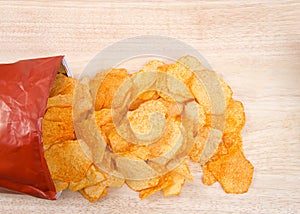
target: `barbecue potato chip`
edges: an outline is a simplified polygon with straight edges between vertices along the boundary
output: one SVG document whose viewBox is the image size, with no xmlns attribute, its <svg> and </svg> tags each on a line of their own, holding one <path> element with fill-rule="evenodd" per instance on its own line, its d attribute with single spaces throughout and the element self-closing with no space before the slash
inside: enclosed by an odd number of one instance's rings
<svg viewBox="0 0 300 214">
<path fill-rule="evenodd" d="M 56 122 L 60 122 L 67 121 L 71 124 L 73 119 L 72 118 L 72 108 L 70 107 L 65 108 L 55 107 L 51 107 L 53 108 L 49 108 L 44 116 L 44 120 L 52 121 Z"/>
<path fill-rule="evenodd" d="M 77 83 L 76 79 L 68 77 L 61 73 L 57 74 L 57 75 L 51 90 L 47 105 L 47 110 L 45 114 L 42 122 L 43 132 L 42 131 L 44 149 L 46 150 L 54 144 L 65 141 L 70 140 L 74 140 L 75 136 L 73 124 L 72 112 L 72 108 L 73 92 Z"/>
<path fill-rule="evenodd" d="M 231 90 L 230 86 L 227 85 L 221 77 L 218 77 L 218 79 L 220 83 L 224 94 L 224 97 L 226 104 L 227 107 L 229 103 L 232 98 L 232 93 L 233 95 L 232 88 Z"/>
<path fill-rule="evenodd" d="M 164 104 L 163 105 L 167 108 L 167 113 L 166 117 L 179 117 L 181 114 L 183 110 L 183 104 L 179 103 L 177 103 L 174 101 L 170 101 L 170 99 L 166 100 L 162 98 L 157 99 Z"/>
<path fill-rule="evenodd" d="M 103 108 L 111 108 L 111 104 L 113 99 L 114 94 L 121 85 L 129 76 L 129 75 L 125 69 L 111 69 L 106 75 L 104 79 L 100 84 L 97 95 L 96 94 L 95 106 L 95 110 L 97 111 L 102 109 Z"/>
<path fill-rule="evenodd" d="M 180 58 L 176 61 L 179 63 L 185 66 L 186 68 L 191 70 L 192 71 L 199 71 L 207 69 L 200 63 L 198 59 L 192 56 L 184 56 Z"/>
<path fill-rule="evenodd" d="M 116 176 L 112 175 L 107 175 L 107 179 L 102 182 L 105 186 L 110 187 L 121 187 L 125 182 L 125 181 L 124 177 L 120 176 L 121 175 Z"/>
<path fill-rule="evenodd" d="M 119 135 L 115 129 L 113 129 L 108 136 L 110 148 L 111 148 L 113 152 L 117 153 L 121 153 L 125 152 L 130 151 L 132 146 L 134 146 L 129 142 L 128 142 L 123 138 Z"/>
<path fill-rule="evenodd" d="M 139 95 L 137 99 L 140 99 L 146 101 L 151 100 L 155 100 L 159 98 L 159 96 L 157 92 L 152 90 L 148 90 L 150 91 L 146 91 L 140 95 Z"/>
<path fill-rule="evenodd" d="M 201 126 L 197 135 L 194 139 L 194 144 L 192 149 L 189 155 L 191 159 L 195 162 L 200 162 L 200 158 L 203 151 L 207 142 L 207 140 L 209 133 L 211 129 L 210 127 L 204 126 L 202 128 Z"/>
<path fill-rule="evenodd" d="M 154 91 L 148 90 L 150 91 L 146 91 L 137 97 L 130 105 L 129 110 L 131 111 L 135 110 L 143 103 L 150 100 L 155 100 L 159 98 L 159 94 L 155 91 Z"/>
<path fill-rule="evenodd" d="M 158 157 L 163 156 L 170 151 L 171 151 L 175 144 L 179 142 L 181 138 L 181 129 L 180 122 L 172 118 L 168 118 L 167 120 L 165 129 L 163 135 L 158 141 L 153 143 L 149 145 L 148 146 L 150 153 L 150 157 L 148 158 L 152 159 Z"/>
<path fill-rule="evenodd" d="M 86 175 L 81 181 L 77 182 L 71 181 L 69 187 L 70 191 L 77 191 L 82 189 L 86 187 L 95 185 L 105 180 L 106 180 L 106 178 L 105 174 L 100 172 L 100 171 L 96 169 L 96 167 L 92 164 L 88 170 Z"/>
<path fill-rule="evenodd" d="M 130 158 L 119 156 L 116 159 L 116 165 L 119 170 L 121 173 L 126 179 L 133 180 L 140 180 L 144 178 L 152 178 L 157 177 L 158 173 L 152 168 L 147 164 L 147 162 L 139 160 L 135 160 Z"/>
<path fill-rule="evenodd" d="M 241 131 L 245 123 L 245 116 L 243 104 L 241 102 L 231 99 L 229 102 L 226 113 L 226 121 L 224 131 L 224 133 L 235 133 Z"/>
<path fill-rule="evenodd" d="M 79 191 L 83 196 L 91 202 L 94 202 L 103 197 L 107 194 L 107 187 L 121 187 L 124 183 L 125 181 L 123 177 L 118 177 L 111 175 L 105 174 L 105 178 L 103 173 L 99 174 L 100 172 L 93 166 L 90 168 L 92 173 L 96 173 L 94 172 L 98 173 L 98 175 L 94 175 L 92 176 L 92 180 L 94 184 L 90 185 L 91 183 L 87 186 L 80 190 Z"/>
<path fill-rule="evenodd" d="M 144 66 L 140 72 L 156 71 L 157 71 L 158 68 L 162 66 L 167 65 L 163 62 L 158 60 L 152 60 L 148 62 L 144 65 Z"/>
<path fill-rule="evenodd" d="M 191 78 L 189 86 L 190 88 L 190 90 L 193 95 L 198 103 L 203 107 L 206 114 L 210 114 L 211 112 L 211 104 L 210 99 L 206 90 L 204 86 L 200 81 L 194 73 Z"/>
<path fill-rule="evenodd" d="M 49 98 L 47 104 L 47 108 L 45 109 L 48 109 L 52 107 L 58 107 L 63 108 L 72 107 L 73 95 L 71 94 L 66 94 L 62 95 L 59 95 L 52 97 Z"/>
<path fill-rule="evenodd" d="M 167 112 L 167 110 L 161 101 L 157 100 L 151 100 L 141 104 L 139 108 L 133 111 L 128 112 L 128 117 L 131 126 L 134 131 L 143 134 L 150 132 L 151 127 L 150 124 L 150 114 L 154 113 L 155 112 L 159 112 L 165 115 Z"/>
<path fill-rule="evenodd" d="M 112 120 L 111 109 L 105 108 L 99 111 L 95 111 L 95 115 L 96 121 L 98 126 L 101 127 L 104 125 L 109 124 L 107 123 L 112 123 Z"/>
<path fill-rule="evenodd" d="M 52 178 L 58 180 L 66 182 L 72 182 L 70 181 L 78 182 L 84 178 L 89 168 L 92 163 L 86 156 L 82 150 L 80 145 L 79 145 L 78 141 L 74 140 L 75 141 L 67 141 L 60 143 L 52 145 L 49 149 L 45 151 L 45 158 L 47 162 Z"/>
<path fill-rule="evenodd" d="M 132 145 L 129 151 L 123 153 L 122 155 L 125 157 L 130 157 L 131 159 L 142 160 L 148 160 L 150 155 L 150 152 L 148 147 L 144 145 Z"/>
<path fill-rule="evenodd" d="M 87 187 L 79 191 L 83 196 L 91 202 L 94 202 L 105 196 L 107 193 L 106 186 L 101 183 L 98 183 L 98 184 Z"/>
<path fill-rule="evenodd" d="M 160 190 L 163 190 L 164 195 L 167 196 L 172 196 L 179 195 L 179 194 L 184 183 L 185 179 L 191 180 L 193 179 L 191 175 L 190 174 L 189 169 L 185 162 L 184 162 L 176 168 L 164 175 L 160 177 L 160 178 L 157 185 L 146 189 L 140 190 L 140 197 L 141 199 L 145 199 L 147 197 Z"/>
<path fill-rule="evenodd" d="M 236 149 L 231 151 L 227 154 L 222 156 L 217 160 L 208 163 L 208 169 L 213 175 L 220 183 L 224 189 L 226 193 L 234 193 L 238 194 L 247 192 L 250 185 L 252 181 L 252 179 L 254 168 L 250 162 L 246 159 L 243 153 L 240 149 Z"/>
<path fill-rule="evenodd" d="M 186 84 L 188 84 L 189 80 L 192 76 L 192 71 L 190 70 L 181 63 L 177 61 L 178 62 L 172 63 L 174 64 L 169 65 L 166 71 L 169 74 L 173 76 L 179 80 Z"/>
<path fill-rule="evenodd" d="M 199 161 L 201 165 L 205 164 L 218 150 L 219 145 L 222 141 L 222 133 L 220 130 L 212 128 L 211 127 L 207 138 L 206 141 L 204 149 L 199 158 Z"/>
<path fill-rule="evenodd" d="M 205 166 L 202 166 L 203 174 L 203 182 L 204 184 L 209 186 L 213 184 L 217 181 L 212 172 L 209 170 L 207 165 L 203 165 Z"/>
<path fill-rule="evenodd" d="M 184 177 L 187 180 L 192 182 L 194 179 L 192 175 L 190 174 L 190 170 L 187 163 L 186 162 L 188 161 L 185 161 L 182 163 L 176 168 L 174 170 L 175 173 L 180 175 Z"/>
<path fill-rule="evenodd" d="M 76 79 L 72 78 L 60 73 L 59 75 L 58 73 L 54 82 L 50 92 L 50 96 L 48 97 L 52 97 L 57 95 L 72 94 L 73 94 L 74 89 L 76 85 L 77 81 Z"/>
<path fill-rule="evenodd" d="M 161 177 L 159 181 L 158 185 L 156 185 L 156 186 L 141 190 L 139 193 L 139 197 L 142 199 L 146 199 L 144 198 L 148 197 L 156 192 L 160 191 L 161 190 L 171 184 L 173 184 L 170 182 L 172 182 L 171 178 L 167 176 L 163 176 L 165 177 Z"/>
<path fill-rule="evenodd" d="M 172 180 L 171 184 L 170 184 L 162 189 L 164 197 L 165 196 L 176 196 L 180 194 L 182 187 L 185 181 L 185 178 L 179 175 L 180 174 L 176 174 L 172 176 Z"/>
<path fill-rule="evenodd" d="M 48 150 L 52 145 L 57 143 L 62 142 L 69 140 L 73 140 L 75 139 L 75 135 L 72 121 L 53 121 L 45 120 L 45 118 L 42 122 L 43 132 L 42 131 L 43 141 L 43 145 L 45 150 Z"/>
<path fill-rule="evenodd" d="M 68 188 L 69 184 L 70 183 L 58 180 L 53 180 L 54 185 L 57 193 L 58 192 L 59 192 L 64 190 Z"/>
<path fill-rule="evenodd" d="M 127 178 L 126 183 L 132 190 L 137 191 L 141 191 L 141 190 L 156 186 L 157 186 L 159 181 L 159 177 L 154 177 L 156 178 L 153 178 L 145 180 L 128 180 Z"/>
</svg>

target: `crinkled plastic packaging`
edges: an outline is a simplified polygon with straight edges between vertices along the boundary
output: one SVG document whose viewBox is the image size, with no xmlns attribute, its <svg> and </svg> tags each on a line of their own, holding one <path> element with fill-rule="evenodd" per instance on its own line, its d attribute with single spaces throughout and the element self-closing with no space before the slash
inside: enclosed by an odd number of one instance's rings
<svg viewBox="0 0 300 214">
<path fill-rule="evenodd" d="M 58 195 L 56 191 L 47 166 L 44 156 L 42 137 L 42 119 L 45 113 L 50 90 L 57 73 L 63 70 L 67 73 L 69 72 L 63 56 L 25 60 L 10 64 L 0 64 L 0 190 L 23 193 L 42 198 L 54 200 Z"/>
</svg>

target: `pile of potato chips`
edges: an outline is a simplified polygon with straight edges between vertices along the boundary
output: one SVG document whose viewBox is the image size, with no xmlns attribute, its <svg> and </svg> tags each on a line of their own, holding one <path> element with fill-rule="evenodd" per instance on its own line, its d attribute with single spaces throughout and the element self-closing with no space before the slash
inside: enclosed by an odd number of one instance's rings
<svg viewBox="0 0 300 214">
<path fill-rule="evenodd" d="M 164 196 L 172 196 L 179 195 L 186 180 L 193 181 L 188 165 L 189 160 L 200 163 L 203 169 L 203 183 L 209 185 L 218 181 L 227 193 L 242 193 L 247 192 L 252 180 L 253 167 L 243 154 L 241 132 L 245 122 L 244 109 L 242 103 L 233 99 L 231 88 L 217 75 L 217 80 L 221 89 L 221 95 L 216 93 L 212 96 L 208 95 L 205 85 L 199 78 L 197 73 L 205 77 L 215 75 L 215 73 L 204 68 L 196 58 L 186 55 L 171 65 L 157 60 L 150 61 L 139 71 L 131 75 L 124 69 L 114 68 L 106 71 L 104 80 L 102 71 L 90 81 L 90 88 L 97 86 L 94 103 L 96 123 L 110 151 L 118 156 L 139 161 L 147 164 L 149 160 L 163 156 L 173 149 L 182 136 L 182 113 L 184 107 L 180 105 L 171 97 L 161 91 L 149 90 L 138 95 L 130 105 L 126 116 L 133 131 L 142 135 L 151 132 L 160 121 L 153 121 L 151 114 L 160 113 L 165 120 L 163 135 L 153 143 L 140 145 L 123 137 L 115 126 L 112 114 L 113 101 L 114 97 L 123 83 L 139 73 L 146 72 L 162 72 L 174 77 L 187 87 L 196 106 L 197 128 L 197 133 L 194 137 L 193 146 L 186 157 L 173 169 L 147 179 L 139 180 L 131 179 L 126 176 L 117 177 L 105 172 L 85 155 L 75 135 L 72 114 L 73 95 L 77 81 L 62 74 L 58 74 L 54 84 L 48 101 L 47 110 L 43 120 L 43 136 L 45 155 L 57 192 L 68 188 L 72 191 L 78 191 L 91 202 L 95 201 L 107 194 L 107 187 L 120 187 L 125 183 L 133 190 L 139 192 L 141 200 L 162 189 Z M 221 96 L 224 101 L 223 118 L 223 126 L 216 124 L 216 118 L 221 115 L 216 115 L 210 101 L 216 97 Z M 173 92 L 180 95 L 181 91 Z"/>
</svg>

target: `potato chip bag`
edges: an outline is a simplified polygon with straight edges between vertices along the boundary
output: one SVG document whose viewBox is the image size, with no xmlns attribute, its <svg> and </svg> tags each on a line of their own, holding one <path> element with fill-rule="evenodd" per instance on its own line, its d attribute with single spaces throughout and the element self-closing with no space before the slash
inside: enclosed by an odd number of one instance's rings
<svg viewBox="0 0 300 214">
<path fill-rule="evenodd" d="M 55 93 L 50 90 L 57 74 L 61 69 L 65 71 L 66 67 L 63 56 L 24 60 L 10 64 L 0 64 L 0 124 L 2 124 L 0 128 L 0 187 L 14 191 L 24 193 L 46 199 L 57 199 L 56 192 L 65 188 L 67 184 L 61 183 L 53 182 L 44 156 L 42 140 L 42 125 L 41 121 L 45 113 L 49 94 Z M 64 75 L 60 73 L 58 76 Z"/>
</svg>

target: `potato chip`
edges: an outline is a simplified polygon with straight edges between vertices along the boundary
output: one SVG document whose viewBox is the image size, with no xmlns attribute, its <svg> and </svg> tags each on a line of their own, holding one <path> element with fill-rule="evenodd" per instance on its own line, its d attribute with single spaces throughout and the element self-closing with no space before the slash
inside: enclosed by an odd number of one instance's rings
<svg viewBox="0 0 300 214">
<path fill-rule="evenodd" d="M 197 135 L 194 139 L 194 144 L 192 149 L 189 155 L 191 159 L 195 162 L 200 162 L 201 156 L 202 153 L 204 149 L 207 142 L 207 137 L 208 139 L 209 133 L 211 128 L 206 126 L 202 127 L 201 126 Z"/>
<path fill-rule="evenodd" d="M 218 159 L 222 156 L 228 154 L 228 149 L 226 147 L 224 142 L 222 141 L 223 142 L 219 143 L 218 148 L 214 154 L 210 159 L 209 161 L 214 161 Z"/>
<path fill-rule="evenodd" d="M 108 136 L 110 148 L 111 148 L 113 152 L 118 153 L 120 153 L 130 151 L 132 144 L 128 142 L 123 138 L 119 135 L 115 129 L 113 129 Z"/>
<path fill-rule="evenodd" d="M 69 140 L 73 140 L 75 139 L 75 135 L 72 121 L 49 121 L 44 119 L 42 122 L 43 132 L 42 131 L 43 143 L 44 149 L 47 150 L 54 144 L 61 142 L 63 142 Z"/>
<path fill-rule="evenodd" d="M 119 172 L 123 174 L 126 179 L 133 180 L 140 180 L 146 178 L 152 178 L 157 177 L 158 173 L 152 168 L 144 161 L 137 160 L 126 158 L 127 157 L 118 156 L 116 159 L 116 165 L 118 169 Z"/>
<path fill-rule="evenodd" d="M 47 110 L 45 115 L 44 116 L 44 120 L 52 121 L 57 122 L 61 122 L 68 121 L 69 124 L 71 124 L 73 119 L 72 116 L 72 108 L 70 107 L 64 108 L 56 107 L 52 107 Z"/>
<path fill-rule="evenodd" d="M 246 159 L 242 151 L 238 149 L 232 150 L 229 154 L 221 156 L 218 160 L 208 163 L 208 169 L 220 183 L 224 189 L 226 193 L 234 193 L 238 194 L 247 192 L 250 185 L 252 181 L 252 179 L 254 168 L 250 162 Z"/>
<path fill-rule="evenodd" d="M 84 189 L 79 191 L 83 196 L 91 202 L 94 202 L 105 196 L 107 194 L 106 187 L 106 186 L 101 183 L 98 183 L 98 184 L 84 188 Z"/>
<path fill-rule="evenodd" d="M 182 163 L 178 166 L 178 167 L 174 169 L 174 173 L 178 174 L 182 176 L 187 180 L 192 182 L 194 179 L 192 175 L 190 174 L 190 170 L 186 162 L 186 161 Z"/>
<path fill-rule="evenodd" d="M 181 137 L 181 129 L 180 122 L 172 118 L 168 118 L 170 119 L 167 119 L 166 126 L 162 137 L 158 141 L 153 143 L 149 145 L 148 146 L 150 152 L 150 156 L 149 159 L 153 159 L 154 158 L 163 156 L 167 153 L 172 150 L 176 143 L 180 143 Z"/>
<path fill-rule="evenodd" d="M 179 117 L 181 114 L 183 110 L 183 104 L 179 103 L 177 103 L 171 98 L 167 98 L 167 100 L 166 100 L 163 98 L 159 98 L 158 100 L 163 103 L 163 104 L 167 109 L 167 113 L 166 117 Z"/>
<path fill-rule="evenodd" d="M 121 85 L 129 76 L 129 75 L 125 69 L 111 69 L 107 74 L 104 79 L 100 84 L 96 97 L 95 104 L 95 110 L 97 111 L 102 109 L 103 108 L 111 108 L 111 104 L 115 93 L 117 90 Z"/>
<path fill-rule="evenodd" d="M 159 97 L 158 93 L 157 92 L 153 90 L 148 90 L 150 91 L 147 91 L 138 96 L 137 100 L 138 99 L 140 99 L 145 101 L 158 99 Z"/>
<path fill-rule="evenodd" d="M 53 180 L 54 185 L 57 193 L 58 192 L 59 192 L 64 190 L 68 188 L 69 184 L 70 183 L 58 180 Z"/>
<path fill-rule="evenodd" d="M 148 147 L 144 145 L 137 145 L 133 144 L 130 149 L 130 150 L 126 152 L 128 153 L 124 155 L 124 152 L 123 155 L 125 157 L 130 157 L 131 159 L 142 160 L 148 160 L 150 156 L 150 151 Z"/>
<path fill-rule="evenodd" d="M 142 68 L 141 72 L 157 71 L 157 67 L 158 68 L 165 65 L 165 63 L 161 61 L 157 60 L 152 60 L 148 62 L 147 62 L 143 68 Z"/>
<path fill-rule="evenodd" d="M 141 191 L 141 190 L 156 186 L 158 185 L 159 181 L 159 177 L 155 177 L 155 178 L 144 180 L 126 180 L 126 183 L 132 190 L 137 191 Z"/>
<path fill-rule="evenodd" d="M 43 141 L 44 149 L 46 150 L 52 145 L 59 142 L 67 140 L 71 140 L 75 139 L 75 135 L 73 126 L 72 109 L 71 107 L 60 108 L 60 107 L 53 106 L 50 108 L 48 108 L 44 116 L 42 123 L 43 133 L 42 132 L 43 137 Z M 57 97 L 57 96 L 53 97 L 48 100 L 53 99 Z M 66 95 L 61 95 L 64 96 Z"/>
<path fill-rule="evenodd" d="M 72 107 L 73 95 L 71 94 L 65 94 L 63 95 L 59 95 L 52 97 L 51 96 L 48 100 L 46 109 L 48 109 L 52 107 L 58 107 L 63 108 Z"/>
<path fill-rule="evenodd" d="M 190 81 L 189 87 L 196 100 L 204 109 L 206 114 L 221 115 L 225 113 L 227 103 L 228 103 L 231 98 L 232 92 L 229 86 L 217 75 L 213 71 L 207 70 L 201 70 L 203 71 L 194 73 Z"/>
<path fill-rule="evenodd" d="M 111 109 L 105 108 L 107 109 L 101 109 L 100 111 L 96 111 L 94 112 L 95 114 L 96 121 L 98 126 L 100 127 L 109 123 L 112 123 L 112 120 Z"/>
<path fill-rule="evenodd" d="M 125 182 L 124 176 L 123 178 L 121 175 L 117 176 L 111 175 L 107 175 L 107 179 L 101 183 L 104 183 L 102 184 L 108 187 L 119 187 L 123 186 L 123 185 Z"/>
<path fill-rule="evenodd" d="M 149 188 L 140 190 L 140 198 L 143 199 L 147 197 L 160 190 L 163 190 L 164 195 L 167 196 L 172 196 L 179 195 L 180 192 L 186 178 L 187 179 L 191 180 L 193 179 L 189 172 L 189 168 L 184 161 L 183 163 L 173 170 L 162 176 L 161 176 L 157 185 Z"/>
<path fill-rule="evenodd" d="M 156 185 L 156 186 L 141 190 L 139 196 L 142 199 L 146 199 L 144 198 L 148 197 L 156 192 L 157 192 L 170 185 L 172 181 L 170 177 L 166 176 L 165 176 L 161 178 L 160 179 L 158 185 Z"/>
<path fill-rule="evenodd" d="M 78 182 L 71 181 L 69 187 L 70 191 L 77 191 L 86 187 L 96 185 L 96 184 L 101 182 L 107 179 L 104 173 L 102 173 L 98 170 L 96 168 L 94 165 L 91 165 L 87 172 L 86 176 L 80 181 Z"/>
<path fill-rule="evenodd" d="M 233 150 L 240 149 L 241 151 L 242 147 L 242 139 L 240 134 L 238 133 L 231 133 L 229 134 L 224 134 L 222 138 L 223 140 L 224 141 L 220 143 L 217 150 L 214 155 L 210 158 L 210 161 L 215 161 L 219 159 L 220 157 L 229 153 Z"/>
<path fill-rule="evenodd" d="M 70 181 L 78 182 L 84 178 L 89 168 L 92 163 L 86 156 L 83 152 L 78 142 L 79 141 L 65 141 L 65 142 L 52 145 L 49 149 L 45 151 L 45 158 L 47 162 L 52 178 L 58 180 L 66 182 L 72 182 Z"/>
<path fill-rule="evenodd" d="M 107 135 L 107 143 L 112 151 L 120 155 L 129 157 L 136 159 L 141 159 L 145 160 L 148 159 L 148 152 L 142 149 L 144 149 L 148 150 L 144 147 L 140 147 L 133 144 L 127 141 L 121 136 L 119 135 L 112 122 L 111 114 L 111 110 L 109 109 L 103 109 L 95 112 L 97 124 L 100 128 L 102 132 L 106 137 Z M 126 154 L 124 153 L 129 152 Z"/>
<path fill-rule="evenodd" d="M 117 128 L 119 133 L 121 133 L 123 138 L 124 138 L 128 141 L 142 145 L 146 145 L 154 141 L 157 141 L 162 135 L 164 130 L 165 122 L 165 114 L 167 110 L 162 103 L 156 100 L 151 100 L 144 103 L 137 109 L 133 111 L 126 112 L 128 120 L 125 119 L 123 123 L 121 120 Z"/>
<path fill-rule="evenodd" d="M 76 79 L 72 78 L 60 73 L 59 75 L 58 73 L 54 82 L 50 92 L 50 96 L 48 97 L 52 97 L 57 95 L 72 94 L 73 94 L 77 81 Z"/>
<path fill-rule="evenodd" d="M 158 92 L 154 91 L 149 90 L 151 91 L 146 91 L 137 97 L 130 105 L 129 110 L 131 111 L 135 110 L 143 103 L 150 100 L 155 100 L 159 98 Z"/>
<path fill-rule="evenodd" d="M 243 104 L 241 102 L 231 99 L 228 105 L 226 113 L 226 120 L 225 124 L 224 133 L 231 133 L 236 132 L 234 133 L 241 131 L 245 123 L 245 116 Z"/>
<path fill-rule="evenodd" d="M 184 56 L 180 58 L 176 61 L 179 63 L 180 63 L 186 67 L 186 68 L 191 70 L 192 71 L 197 71 L 206 70 L 206 68 L 200 63 L 198 59 L 192 56 Z"/>
<path fill-rule="evenodd" d="M 195 57 L 191 56 L 185 56 L 178 59 L 177 62 L 181 63 L 189 69 L 193 71 L 195 71 L 199 72 L 207 70 Z M 221 79 L 223 78 L 218 77 L 218 79 L 220 83 L 224 93 L 224 98 L 225 96 L 226 103 L 228 103 L 232 96 L 232 91 L 230 87 Z"/>
<path fill-rule="evenodd" d="M 180 103 L 184 103 L 194 99 L 194 98 L 187 85 L 183 82 L 178 79 L 174 76 L 167 73 L 162 73 L 162 72 L 157 74 L 157 76 L 156 87 L 159 95 L 164 99 L 171 102 L 175 101 Z"/>
<path fill-rule="evenodd" d="M 229 104 L 231 99 L 232 99 L 232 94 L 233 94 L 232 90 L 224 81 L 221 77 L 218 77 L 218 79 L 220 83 L 224 94 L 224 97 L 226 104 L 227 107 L 228 105 Z"/>
<path fill-rule="evenodd" d="M 199 161 L 201 165 L 204 165 L 218 150 L 219 145 L 222 141 L 222 133 L 220 130 L 212 128 L 210 128 L 208 136 L 206 140 L 205 146 L 203 151 L 200 156 Z"/>
<path fill-rule="evenodd" d="M 211 104 L 210 99 L 205 87 L 195 74 L 191 78 L 189 86 L 190 88 L 190 90 L 193 95 L 198 103 L 203 107 L 206 114 L 210 114 L 211 112 Z"/>
<path fill-rule="evenodd" d="M 107 194 L 107 187 L 121 187 L 124 183 L 125 181 L 123 177 L 119 176 L 110 175 L 106 173 L 104 178 L 104 173 L 101 172 L 94 167 L 92 166 L 90 169 L 92 173 L 95 169 L 97 173 L 101 173 L 103 175 L 101 176 L 97 175 L 96 177 L 92 176 L 93 185 L 89 185 L 80 190 L 79 191 L 83 196 L 91 202 L 94 202 L 103 197 Z M 99 182 L 95 183 L 93 183 L 97 181 Z"/>
<path fill-rule="evenodd" d="M 179 175 L 180 174 L 176 174 L 172 176 L 172 180 L 171 184 L 170 184 L 162 189 L 164 197 L 165 196 L 178 196 L 180 193 L 183 185 L 185 181 L 185 178 Z"/>
<path fill-rule="evenodd" d="M 107 142 L 106 140 L 106 143 L 111 146 L 109 140 L 108 141 L 110 133 L 114 132 L 112 131 L 115 130 L 115 127 L 113 123 L 108 123 L 100 127 L 100 129 L 102 133 L 106 138 Z"/>
<path fill-rule="evenodd" d="M 192 70 L 191 70 L 186 67 L 181 63 L 177 61 L 173 64 L 169 65 L 166 71 L 169 74 L 173 76 L 177 79 L 181 81 L 186 84 L 190 81 L 189 80 L 192 76 Z"/>
<path fill-rule="evenodd" d="M 217 181 L 212 172 L 209 170 L 207 165 L 205 165 L 202 167 L 203 173 L 203 182 L 204 184 L 209 186 L 213 184 Z"/>
<path fill-rule="evenodd" d="M 130 122 L 131 127 L 134 131 L 139 133 L 144 134 L 149 132 L 151 128 L 150 121 L 150 114 L 154 113 L 155 112 L 159 112 L 165 115 L 167 112 L 167 110 L 161 101 L 157 100 L 151 100 L 144 103 L 137 109 L 133 111 L 128 112 L 128 118 Z"/>
<path fill-rule="evenodd" d="M 233 148 L 234 150 L 236 146 L 237 148 L 242 150 L 242 138 L 240 133 L 225 133 L 222 138 L 224 143 L 224 145 L 228 151 L 229 153 Z"/>
</svg>

